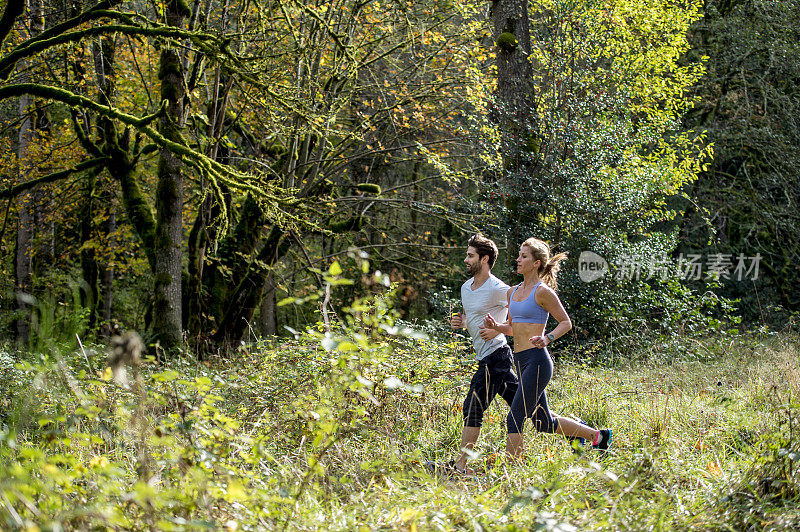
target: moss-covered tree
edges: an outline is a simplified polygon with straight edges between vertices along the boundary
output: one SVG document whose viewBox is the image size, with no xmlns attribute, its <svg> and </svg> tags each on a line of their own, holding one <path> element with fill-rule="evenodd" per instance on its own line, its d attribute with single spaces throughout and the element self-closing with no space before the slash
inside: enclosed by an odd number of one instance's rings
<svg viewBox="0 0 800 532">
<path fill-rule="evenodd" d="M 183 162 L 168 148 L 162 146 L 159 156 L 156 196 L 156 221 L 153 251 L 155 260 L 154 281 L 153 330 L 158 340 L 168 347 L 178 347 L 182 340 L 182 297 L 181 280 L 183 249 Z M 185 120 L 184 110 L 186 81 L 184 75 L 182 58 L 176 46 L 169 44 L 162 46 L 159 62 L 159 73 L 161 100 L 167 103 L 166 111 L 159 120 L 159 133 L 165 138 L 177 144 L 182 140 L 181 133 Z M 191 14 L 184 0 L 168 0 L 165 7 L 166 26 L 182 29 L 185 18 Z"/>
<path fill-rule="evenodd" d="M 530 157 L 526 157 L 523 148 L 528 137 L 536 134 L 536 109 L 531 60 L 531 35 L 527 0 L 495 0 L 491 4 L 492 28 L 496 46 L 497 89 L 495 99 L 495 111 L 500 131 L 500 149 L 506 170 L 512 172 L 528 172 L 532 171 Z"/>
</svg>

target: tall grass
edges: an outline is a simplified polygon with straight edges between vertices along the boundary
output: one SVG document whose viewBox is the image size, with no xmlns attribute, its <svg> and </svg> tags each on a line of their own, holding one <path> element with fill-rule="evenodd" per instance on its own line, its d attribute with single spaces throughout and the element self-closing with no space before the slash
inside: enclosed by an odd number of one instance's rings
<svg viewBox="0 0 800 532">
<path fill-rule="evenodd" d="M 780 529 L 800 526 L 799 367 L 797 338 L 791 335 L 697 340 L 697 357 L 644 346 L 635 362 L 585 365 L 560 352 L 548 392 L 552 410 L 614 429 L 614 451 L 603 457 L 591 449 L 574 448 L 558 436 L 526 432 L 526 453 L 521 464 L 507 463 L 504 458 L 506 405 L 500 401 L 489 409 L 473 463 L 479 473 L 473 478 L 433 478 L 421 466 L 426 461 L 453 458 L 461 431 L 461 404 L 472 368 L 467 354 L 451 337 L 414 338 L 393 322 L 381 328 L 369 323 L 326 333 L 321 329 L 291 340 L 263 340 L 242 348 L 231 358 L 198 363 L 191 357 L 173 360 L 167 367 L 144 361 L 140 392 L 133 381 L 115 382 L 102 350 L 63 354 L 45 361 L 0 364 L 0 404 L 13 406 L 0 415 L 0 527 L 10 529 L 221 529 L 526 529 L 571 530 Z M 360 320 L 379 311 L 363 307 Z"/>
</svg>

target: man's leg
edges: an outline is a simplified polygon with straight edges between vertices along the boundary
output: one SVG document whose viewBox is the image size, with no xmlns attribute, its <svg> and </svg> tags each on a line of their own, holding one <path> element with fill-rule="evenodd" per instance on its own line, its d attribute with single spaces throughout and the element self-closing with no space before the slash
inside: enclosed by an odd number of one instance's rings
<svg viewBox="0 0 800 532">
<path fill-rule="evenodd" d="M 495 379 L 498 384 L 498 393 L 510 407 L 516 394 L 519 384 L 519 377 L 514 373 L 513 355 L 510 349 L 508 351 L 508 358 L 500 361 L 497 365 L 495 371 L 497 375 Z"/>
<path fill-rule="evenodd" d="M 484 361 L 485 367 L 482 376 L 482 382 L 477 382 L 478 372 L 474 378 L 470 386 L 480 399 L 480 417 L 465 415 L 465 425 L 462 433 L 461 450 L 455 462 L 456 466 L 461 469 L 465 469 L 468 458 L 468 451 L 472 451 L 479 436 L 483 413 L 487 410 L 496 395 L 500 394 L 510 406 L 518 386 L 518 380 L 512 369 L 513 363 L 513 356 L 509 347 L 506 353 L 494 353 Z"/>
<path fill-rule="evenodd" d="M 471 379 L 469 391 L 463 405 L 464 423 L 459 451 L 455 461 L 455 468 L 465 470 L 469 455 L 479 437 L 484 413 L 493 399 L 496 392 L 491 373 L 486 360 L 480 363 L 478 369 Z"/>
<path fill-rule="evenodd" d="M 499 368 L 499 376 L 498 381 L 502 382 L 501 388 L 498 392 L 511 409 L 511 407 L 515 396 L 520 385 L 519 378 L 514 372 L 513 354 L 509 348 L 508 359 Z M 506 449 L 507 456 L 517 460 L 520 457 L 524 448 L 522 433 L 518 433 L 511 432 L 508 435 Z"/>
<path fill-rule="evenodd" d="M 463 426 L 460 450 L 455 460 L 455 465 L 457 469 L 464 470 L 466 469 L 466 464 L 469 457 L 468 453 L 472 451 L 480 435 L 481 427 L 477 427 Z"/>
</svg>

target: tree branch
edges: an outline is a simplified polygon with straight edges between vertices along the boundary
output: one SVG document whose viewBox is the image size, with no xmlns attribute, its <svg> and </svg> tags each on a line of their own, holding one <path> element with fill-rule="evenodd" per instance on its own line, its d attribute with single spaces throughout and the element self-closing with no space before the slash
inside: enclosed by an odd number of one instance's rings
<svg viewBox="0 0 800 532">
<path fill-rule="evenodd" d="M 159 27 L 153 28 L 129 24 L 107 24 L 92 27 L 77 31 L 63 33 L 55 35 L 48 39 L 38 38 L 34 40 L 30 40 L 13 50 L 0 60 L 0 80 L 7 80 L 17 62 L 25 58 L 50 48 L 91 37 L 116 33 L 137 36 L 175 38 L 187 38 L 207 54 L 213 54 L 217 50 L 224 49 L 224 42 L 212 35 L 198 32 L 190 32 L 179 28 Z M 124 22 L 132 22 L 129 15 L 112 11 L 102 11 L 104 18 L 122 18 Z M 207 42 L 214 42 L 218 47 L 209 46 Z"/>
<path fill-rule="evenodd" d="M 0 190 L 0 199 L 11 198 L 40 184 L 54 182 L 66 178 L 75 173 L 106 164 L 110 160 L 109 157 L 104 156 L 85 161 L 74 166 L 61 171 L 52 173 L 12 187 L 9 187 L 4 190 Z"/>
<path fill-rule="evenodd" d="M 160 116 L 167 105 L 163 102 L 161 107 L 156 113 L 143 117 L 138 117 L 120 111 L 112 107 L 100 104 L 91 99 L 57 87 L 31 83 L 21 83 L 0 87 L 0 101 L 13 97 L 17 97 L 27 94 L 45 99 L 59 101 L 72 107 L 85 108 L 107 117 L 117 119 L 124 123 L 140 129 L 144 128 L 151 122 Z"/>
<path fill-rule="evenodd" d="M 255 176 L 241 173 L 212 159 L 184 144 L 167 138 L 149 124 L 165 110 L 166 100 L 162 104 L 162 108 L 151 116 L 138 117 L 98 103 L 91 99 L 57 87 L 28 83 L 0 86 L 0 101 L 25 94 L 30 94 L 40 98 L 58 101 L 70 106 L 87 109 L 106 117 L 115 119 L 136 129 L 148 137 L 161 148 L 168 150 L 187 164 L 208 178 L 215 196 L 223 202 L 224 197 L 219 186 L 223 185 L 242 192 L 250 192 L 267 203 L 271 209 L 266 213 L 285 226 L 304 225 L 308 224 L 308 219 L 288 212 L 302 204 L 303 199 L 294 197 L 292 191 L 268 186 Z M 223 205 L 223 219 L 227 219 L 228 214 Z"/>
<path fill-rule="evenodd" d="M 154 243 L 156 228 L 156 222 L 151 205 L 138 183 L 135 168 L 120 161 L 121 165 L 117 168 L 110 168 L 112 175 L 116 176 L 120 184 L 123 202 L 126 212 L 143 244 L 143 249 L 147 257 L 151 272 L 155 272 L 155 256 Z"/>
<path fill-rule="evenodd" d="M 77 111 L 73 109 L 71 113 L 71 116 L 73 124 L 73 128 L 80 143 L 87 152 L 93 156 L 97 157 L 101 157 L 103 154 L 102 150 L 89 138 L 88 133 L 80 123 L 79 120 L 80 117 Z"/>
<path fill-rule="evenodd" d="M 24 2 L 19 0 L 9 0 L 6 5 L 2 18 L 0 18 L 0 44 L 1 46 L 12 29 L 16 20 L 24 11 Z"/>
<path fill-rule="evenodd" d="M 132 14 L 124 14 L 107 10 L 123 2 L 120 0 L 103 0 L 88 10 L 81 13 L 74 17 L 43 32 L 34 38 L 30 39 L 25 42 L 29 45 L 41 40 L 46 40 L 51 38 L 91 20 L 102 18 L 108 18 L 110 14 L 117 14 L 127 16 L 122 20 L 132 21 L 134 17 L 141 17 L 140 15 Z M 13 69 L 13 62 L 9 68 L 0 68 L 0 79 L 6 80 Z M 6 12 L 13 5 L 24 5 L 21 0 L 12 0 L 8 2 Z"/>
</svg>

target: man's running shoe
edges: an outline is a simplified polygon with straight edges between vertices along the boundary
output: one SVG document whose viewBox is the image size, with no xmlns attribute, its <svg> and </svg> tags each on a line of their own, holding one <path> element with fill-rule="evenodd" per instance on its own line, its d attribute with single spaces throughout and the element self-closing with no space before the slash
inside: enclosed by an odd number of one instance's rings
<svg viewBox="0 0 800 532">
<path fill-rule="evenodd" d="M 425 468 L 431 475 L 441 477 L 466 476 L 471 476 L 475 474 L 475 472 L 468 469 L 462 469 L 456 466 L 455 461 L 453 460 L 445 463 L 440 463 L 432 461 L 425 462 Z"/>
</svg>

